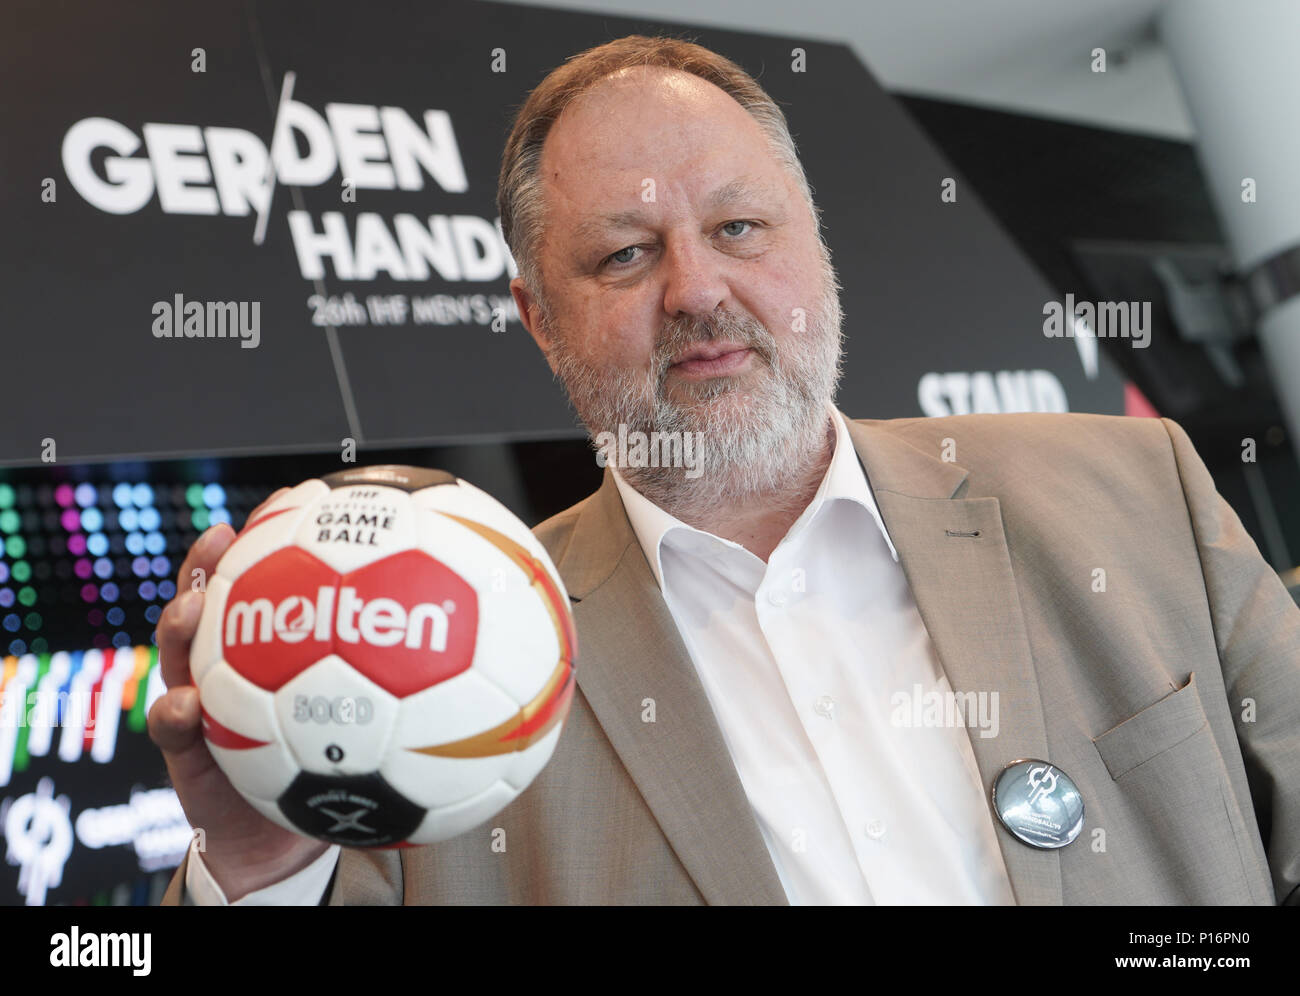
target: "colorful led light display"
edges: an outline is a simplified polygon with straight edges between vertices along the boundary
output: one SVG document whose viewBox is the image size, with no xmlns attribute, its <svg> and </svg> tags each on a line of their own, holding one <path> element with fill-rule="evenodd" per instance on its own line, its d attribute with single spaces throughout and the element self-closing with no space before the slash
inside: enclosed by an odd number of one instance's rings
<svg viewBox="0 0 1300 996">
<path fill-rule="evenodd" d="M 164 606 L 176 593 L 175 574 L 187 549 L 209 523 L 241 521 L 273 486 L 233 486 L 203 479 L 172 482 L 88 480 L 57 482 L 0 481 L 0 852 L 6 860 L 0 903 L 154 903 L 188 842 L 189 829 L 173 793 L 164 783 L 165 767 L 147 735 L 147 709 L 164 691 L 153 632 Z"/>
</svg>

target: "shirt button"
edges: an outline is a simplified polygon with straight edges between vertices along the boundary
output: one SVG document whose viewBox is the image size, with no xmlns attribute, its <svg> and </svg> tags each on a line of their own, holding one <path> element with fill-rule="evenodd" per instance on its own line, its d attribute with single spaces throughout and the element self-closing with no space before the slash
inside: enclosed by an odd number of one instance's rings
<svg viewBox="0 0 1300 996">
<path fill-rule="evenodd" d="M 884 837 L 886 830 L 886 824 L 882 821 L 877 819 L 869 821 L 866 825 L 865 829 L 867 836 L 873 840 L 879 840 Z"/>
<path fill-rule="evenodd" d="M 787 601 L 787 596 L 785 592 L 779 589 L 771 589 L 768 594 L 768 599 L 771 604 L 778 607 L 784 606 Z"/>
<path fill-rule="evenodd" d="M 814 707 L 816 712 L 820 715 L 826 718 L 833 718 L 834 704 L 833 698 L 829 695 L 822 695 L 817 699 Z"/>
</svg>

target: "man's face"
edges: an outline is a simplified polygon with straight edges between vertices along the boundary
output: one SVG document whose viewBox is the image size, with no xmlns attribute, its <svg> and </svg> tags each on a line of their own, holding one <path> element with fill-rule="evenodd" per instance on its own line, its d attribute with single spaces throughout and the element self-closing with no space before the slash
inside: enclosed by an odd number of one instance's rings
<svg viewBox="0 0 1300 996">
<path fill-rule="evenodd" d="M 530 328 L 593 436 L 625 424 L 632 431 L 700 431 L 714 488 L 735 493 L 775 487 L 790 468 L 791 452 L 825 435 L 825 406 L 833 393 L 838 368 L 840 315 L 833 271 L 824 257 L 813 218 L 795 180 L 780 166 L 757 122 L 723 91 L 690 74 L 639 68 L 606 80 L 566 110 L 549 134 L 541 159 L 546 221 L 539 261 L 549 312 L 516 281 L 511 285 Z M 624 468 L 624 474 L 638 486 L 648 475 Z"/>
</svg>

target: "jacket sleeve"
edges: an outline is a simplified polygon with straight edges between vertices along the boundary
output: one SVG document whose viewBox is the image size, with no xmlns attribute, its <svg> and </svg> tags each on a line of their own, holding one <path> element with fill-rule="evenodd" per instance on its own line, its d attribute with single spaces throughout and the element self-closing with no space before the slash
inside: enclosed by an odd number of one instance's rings
<svg viewBox="0 0 1300 996">
<path fill-rule="evenodd" d="M 1233 510 L 1217 492 L 1211 477 L 1183 429 L 1170 419 L 1161 419 L 1170 436 L 1198 550 L 1217 647 L 1258 822 L 1277 899 L 1284 905 L 1300 905 L 1300 610 L 1271 566 L 1265 561 Z M 1253 699 L 1256 707 L 1254 721 L 1243 721 L 1242 700 Z"/>
<path fill-rule="evenodd" d="M 184 900 L 184 884 L 188 866 L 188 851 L 173 875 L 160 901 L 160 906 L 175 906 L 188 905 Z"/>
</svg>

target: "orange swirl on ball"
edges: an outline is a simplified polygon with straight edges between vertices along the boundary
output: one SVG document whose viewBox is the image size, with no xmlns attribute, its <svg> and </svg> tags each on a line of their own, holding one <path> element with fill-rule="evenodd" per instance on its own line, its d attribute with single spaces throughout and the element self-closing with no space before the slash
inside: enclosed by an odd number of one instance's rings
<svg viewBox="0 0 1300 996">
<path fill-rule="evenodd" d="M 471 530 L 498 548 L 522 569 L 541 598 L 555 628 L 560 649 L 556 667 L 538 694 L 509 719 L 495 727 L 470 737 L 439 745 L 407 749 L 431 756 L 462 758 L 491 756 L 524 750 L 541 739 L 566 716 L 575 685 L 576 634 L 566 600 L 545 566 L 520 544 L 501 533 L 479 522 L 439 510 L 439 513 Z"/>
</svg>

